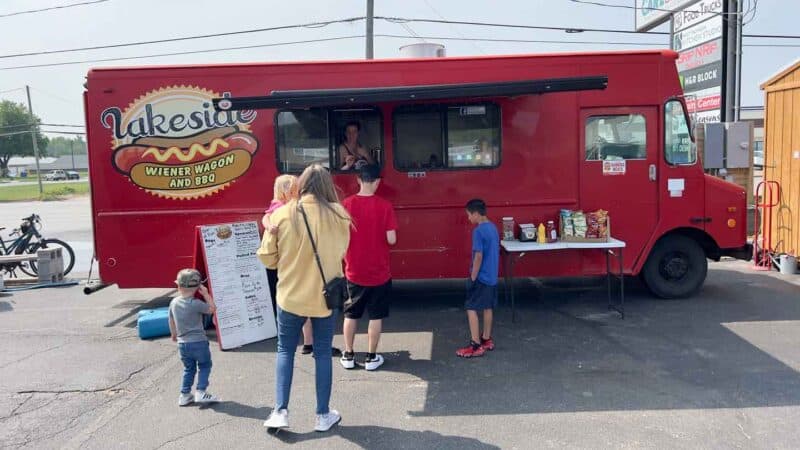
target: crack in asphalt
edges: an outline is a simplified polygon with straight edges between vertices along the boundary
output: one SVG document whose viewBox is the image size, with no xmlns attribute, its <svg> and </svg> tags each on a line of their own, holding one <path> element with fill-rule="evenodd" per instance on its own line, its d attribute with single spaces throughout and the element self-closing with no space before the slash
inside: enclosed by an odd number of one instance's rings
<svg viewBox="0 0 800 450">
<path fill-rule="evenodd" d="M 30 434 L 26 435 L 26 442 L 21 446 L 25 447 L 31 444 L 51 439 L 71 429 L 79 419 L 88 414 L 96 411 L 115 399 L 111 397 L 97 405 L 87 408 L 72 418 L 70 420 L 65 426 L 54 432 L 34 439 L 30 439 Z"/>
<path fill-rule="evenodd" d="M 174 443 L 191 436 L 202 432 L 220 425 L 230 422 L 235 419 L 230 419 L 221 421 L 201 428 L 197 430 L 185 434 L 164 442 L 155 448 L 154 450 L 160 449 L 169 444 Z"/>
<path fill-rule="evenodd" d="M 31 358 L 40 354 L 45 353 L 65 346 L 69 343 L 64 341 L 64 343 L 42 350 L 29 354 L 24 357 L 7 363 L 0 366 L 0 370 L 14 364 L 18 363 Z"/>
<path fill-rule="evenodd" d="M 54 394 L 77 393 L 97 393 L 112 390 L 127 382 L 135 375 L 143 371 L 152 366 L 153 365 L 144 366 L 129 373 L 126 378 L 112 385 L 105 387 L 93 389 L 82 389 L 60 390 L 25 390 L 15 392 L 18 394 Z"/>
<path fill-rule="evenodd" d="M 8 416 L 0 417 L 0 420 L 4 420 L 12 417 L 16 415 L 17 411 L 23 406 L 31 399 L 33 398 L 34 394 L 31 394 L 15 407 L 12 410 Z"/>
<path fill-rule="evenodd" d="M 77 446 L 79 448 L 83 448 L 85 444 L 94 438 L 95 434 L 111 423 L 124 412 L 133 405 L 134 405 L 136 400 L 149 390 L 147 389 L 143 389 L 134 395 L 132 399 L 111 417 L 91 431 L 83 438 Z M 169 354 L 168 356 L 149 365 L 147 368 L 166 363 L 170 359 L 174 359 L 174 354 Z M 166 370 L 161 376 L 153 378 L 150 383 L 146 388 L 148 388 L 156 383 L 171 373 Z"/>
</svg>

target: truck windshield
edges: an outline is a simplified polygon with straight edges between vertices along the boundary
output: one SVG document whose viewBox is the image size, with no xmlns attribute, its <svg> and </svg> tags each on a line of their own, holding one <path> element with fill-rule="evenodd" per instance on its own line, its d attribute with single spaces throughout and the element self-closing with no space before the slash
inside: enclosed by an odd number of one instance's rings
<svg viewBox="0 0 800 450">
<path fill-rule="evenodd" d="M 687 117 L 681 102 L 677 100 L 671 100 L 666 103 L 664 112 L 665 124 L 665 145 L 664 149 L 666 161 L 670 164 L 677 165 L 690 165 L 695 163 L 697 159 L 696 147 L 692 141 L 686 117 Z"/>
</svg>

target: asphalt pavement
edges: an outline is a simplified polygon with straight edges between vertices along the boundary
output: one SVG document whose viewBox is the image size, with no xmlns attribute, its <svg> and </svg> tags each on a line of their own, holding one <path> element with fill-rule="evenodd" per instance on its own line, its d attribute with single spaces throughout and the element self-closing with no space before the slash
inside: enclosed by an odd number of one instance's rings
<svg viewBox="0 0 800 450">
<path fill-rule="evenodd" d="M 461 449 L 530 448 L 797 448 L 800 413 L 800 277 L 756 272 L 745 262 L 711 263 L 706 285 L 694 299 L 667 301 L 653 299 L 634 279 L 627 282 L 626 319 L 606 310 L 604 284 L 594 280 L 529 280 L 521 283 L 516 324 L 505 304 L 496 313 L 494 338 L 498 349 L 474 360 L 458 359 L 453 352 L 467 340 L 461 282 L 397 282 L 391 316 L 386 320 L 380 349 L 387 361 L 377 372 L 342 369 L 335 360 L 332 406 L 341 412 L 344 420 L 328 433 L 314 433 L 314 358 L 297 354 L 290 412 L 291 429 L 270 435 L 261 427 L 274 402 L 275 339 L 220 352 L 211 329 L 213 365 L 210 388 L 223 402 L 209 407 L 177 407 L 182 364 L 170 339 L 139 340 L 135 323 L 138 310 L 166 305 L 172 292 L 167 289 L 120 290 L 113 286 L 86 297 L 78 286 L 0 294 L 0 448 L 146 449 L 207 447 L 228 448 L 288 447 L 299 448 Z M 60 202 L 0 204 L 1 226 L 15 226 L 16 218 L 38 211 L 45 223 L 44 233 L 73 243 L 91 243 L 88 198 Z M 362 333 L 356 341 L 357 359 L 363 358 L 366 342 Z M 340 327 L 334 345 L 343 345 Z"/>
</svg>

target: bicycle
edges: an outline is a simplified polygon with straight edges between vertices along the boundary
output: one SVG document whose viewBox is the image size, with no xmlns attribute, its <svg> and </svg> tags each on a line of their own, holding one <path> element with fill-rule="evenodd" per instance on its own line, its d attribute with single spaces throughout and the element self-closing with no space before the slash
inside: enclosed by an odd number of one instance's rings
<svg viewBox="0 0 800 450">
<path fill-rule="evenodd" d="M 74 266 L 75 256 L 73 249 L 66 243 L 58 239 L 52 239 L 44 238 L 40 232 L 42 225 L 41 218 L 33 213 L 30 217 L 23 218 L 20 227 L 13 230 L 9 237 L 14 239 L 7 243 L 0 235 L 0 255 L 11 255 L 36 254 L 39 249 L 62 248 L 62 257 L 64 261 L 64 275 L 68 274 Z M 35 261 L 20 262 L 0 264 L 0 269 L 6 272 L 12 277 L 16 277 L 16 269 L 20 269 L 26 275 L 34 277 L 38 276 L 38 269 Z M 0 227 L 1 232 L 6 227 Z"/>
</svg>

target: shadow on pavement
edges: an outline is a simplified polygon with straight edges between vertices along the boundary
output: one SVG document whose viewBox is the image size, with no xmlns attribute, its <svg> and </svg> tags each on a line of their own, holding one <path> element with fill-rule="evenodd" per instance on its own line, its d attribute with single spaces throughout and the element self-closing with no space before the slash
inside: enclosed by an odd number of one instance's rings
<svg viewBox="0 0 800 450">
<path fill-rule="evenodd" d="M 271 435 L 284 443 L 292 444 L 302 442 L 328 438 L 334 435 L 339 436 L 363 448 L 397 448 L 420 449 L 479 449 L 492 450 L 501 448 L 496 446 L 487 444 L 473 438 L 440 434 L 432 431 L 420 431 L 406 430 L 377 426 L 344 426 L 340 424 L 334 427 L 328 432 L 321 433 L 317 432 L 295 433 L 287 430 L 283 430 Z"/>
<path fill-rule="evenodd" d="M 561 280 L 538 287 L 535 303 L 531 291 L 519 295 L 516 324 L 510 321 L 510 309 L 503 305 L 496 311 L 494 337 L 498 349 L 483 357 L 467 360 L 455 357 L 454 351 L 465 344 L 468 337 L 465 315 L 457 302 L 400 289 L 391 316 L 384 324 L 384 334 L 409 331 L 432 332 L 430 360 L 412 359 L 407 351 L 387 355 L 384 371 L 412 374 L 428 384 L 424 409 L 408 413 L 417 416 L 434 416 L 537 413 L 585 411 L 760 407 L 800 405 L 800 373 L 753 343 L 774 341 L 774 325 L 757 323 L 800 320 L 800 293 L 796 286 L 776 278 L 739 271 L 712 270 L 702 292 L 690 299 L 666 301 L 652 298 L 637 282 L 630 283 L 626 320 L 607 311 L 604 289 L 563 289 Z M 794 340 L 800 339 L 800 326 L 789 324 L 780 332 L 795 333 Z M 798 355 L 791 353 L 782 360 L 794 361 Z M 470 401 L 465 401 L 464 392 L 470 392 Z"/>
<path fill-rule="evenodd" d="M 692 299 L 664 301 L 651 297 L 636 279 L 627 283 L 626 320 L 607 311 L 605 287 L 596 280 L 573 282 L 546 280 L 542 283 L 520 280 L 516 323 L 511 322 L 510 308 L 502 302 L 495 315 L 494 339 L 498 348 L 483 357 L 467 360 L 455 357 L 455 350 L 466 343 L 468 332 L 463 306 L 463 285 L 460 281 L 396 283 L 391 314 L 385 321 L 381 346 L 386 362 L 379 374 L 405 373 L 425 383 L 425 406 L 408 414 L 422 417 L 549 413 L 558 412 L 738 408 L 800 405 L 800 375 L 794 366 L 800 366 L 800 351 L 788 342 L 800 341 L 800 325 L 790 322 L 800 320 L 800 292 L 794 284 L 759 273 L 713 268 L 703 290 Z M 417 442 L 416 448 L 437 439 L 463 438 L 374 427 L 340 427 L 342 436 L 365 445 L 386 434 L 386 442 Z M 266 417 L 266 411 L 234 404 L 220 406 L 226 414 Z M 233 350 L 248 353 L 275 353 L 276 341 L 272 339 Z M 308 440 L 317 434 L 303 435 L 281 432 L 277 438 Z M 351 382 L 335 364 L 335 391 L 338 384 Z M 481 444 L 468 439 L 463 446 Z M 366 318 L 358 331 L 364 334 Z"/>
<path fill-rule="evenodd" d="M 211 404 L 204 409 L 210 409 L 216 412 L 235 417 L 251 419 L 264 420 L 268 415 L 272 408 L 264 407 L 255 408 L 249 405 L 245 405 L 234 401 L 222 401 L 222 402 Z"/>
</svg>

